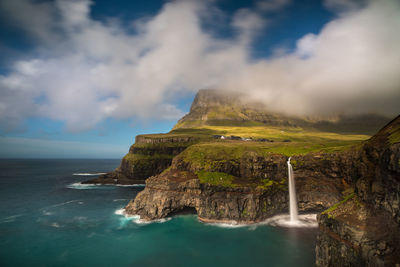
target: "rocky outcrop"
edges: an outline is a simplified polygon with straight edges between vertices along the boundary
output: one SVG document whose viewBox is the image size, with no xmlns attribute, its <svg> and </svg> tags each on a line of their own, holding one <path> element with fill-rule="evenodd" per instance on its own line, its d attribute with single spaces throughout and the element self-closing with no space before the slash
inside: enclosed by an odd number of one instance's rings
<svg viewBox="0 0 400 267">
<path fill-rule="evenodd" d="M 139 214 L 143 220 L 152 220 L 166 217 L 180 212 L 190 208 L 198 214 L 199 219 L 208 222 L 226 222 L 253 223 L 262 220 L 279 212 L 287 209 L 287 193 L 277 188 L 271 188 L 268 192 L 251 188 L 235 188 L 209 185 L 201 183 L 193 173 L 171 169 L 158 176 L 152 177 L 147 180 L 145 190 L 139 193 L 134 201 L 132 200 L 125 209 L 128 214 Z"/>
<path fill-rule="evenodd" d="M 148 177 L 159 174 L 171 165 L 173 157 L 179 154 L 189 146 L 199 141 L 199 137 L 189 136 L 183 136 L 167 134 L 159 134 L 157 135 L 138 135 L 135 140 L 135 144 L 131 145 L 129 152 L 123 158 L 119 167 L 112 172 L 99 176 L 98 178 L 83 182 L 89 184 L 93 183 L 108 184 L 143 184 Z"/>
<path fill-rule="evenodd" d="M 246 152 L 239 156 L 227 159 L 226 155 L 220 155 L 226 159 L 221 161 L 215 154 L 211 165 L 208 161 L 196 161 L 186 156 L 195 154 L 195 147 L 186 150 L 175 158 L 170 168 L 159 175 L 146 179 L 146 188 L 135 197 L 126 207 L 126 213 L 140 215 L 143 220 L 159 219 L 189 208 L 197 212 L 200 220 L 208 222 L 224 222 L 253 223 L 261 221 L 276 214 L 288 212 L 287 171 L 287 156 L 274 154 L 260 155 L 253 151 Z M 339 167 L 326 170 L 326 165 L 333 164 L 340 154 L 334 156 L 327 154 L 316 153 L 311 155 L 293 157 L 292 161 L 296 163 L 295 172 L 300 212 L 320 211 L 341 200 L 341 194 L 348 186 L 343 180 L 343 169 Z M 233 179 L 228 183 L 224 181 L 224 175 L 229 175 Z M 209 179 L 204 173 L 216 178 L 216 180 Z M 342 159 L 344 165 L 346 159 Z"/>
<path fill-rule="evenodd" d="M 353 176 L 354 193 L 347 201 L 343 201 L 324 212 L 318 217 L 320 232 L 317 242 L 316 253 L 316 262 L 318 266 L 400 266 L 400 184 L 400 115 L 380 131 L 367 142 L 363 146 L 359 151 L 357 160 L 352 167 L 352 172 L 357 175 Z"/>
</svg>

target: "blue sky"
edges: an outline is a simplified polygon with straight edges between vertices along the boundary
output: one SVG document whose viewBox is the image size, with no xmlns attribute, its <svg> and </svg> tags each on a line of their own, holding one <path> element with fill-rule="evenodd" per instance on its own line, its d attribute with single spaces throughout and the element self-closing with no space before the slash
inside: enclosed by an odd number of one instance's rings
<svg viewBox="0 0 400 267">
<path fill-rule="evenodd" d="M 400 9 L 397 1 L 384 0 L 378 5 L 368 1 L 318 0 L 202 1 L 125 1 L 87 0 L 75 1 L 59 0 L 53 1 L 5 0 L 0 3 L 0 158 L 120 158 L 127 152 L 137 134 L 168 132 L 182 115 L 187 113 L 197 90 L 209 87 L 248 92 L 249 96 L 261 100 L 275 112 L 305 115 L 318 115 L 376 113 L 390 116 L 398 113 L 400 40 L 398 34 L 400 27 Z"/>
</svg>

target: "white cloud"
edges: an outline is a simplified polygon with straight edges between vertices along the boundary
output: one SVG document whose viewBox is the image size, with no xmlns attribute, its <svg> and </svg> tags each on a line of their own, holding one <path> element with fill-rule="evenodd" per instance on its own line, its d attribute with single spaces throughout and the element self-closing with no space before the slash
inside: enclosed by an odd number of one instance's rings
<svg viewBox="0 0 400 267">
<path fill-rule="evenodd" d="M 293 53 L 284 55 L 270 60 L 261 60 L 257 64 L 249 65 L 241 75 L 234 78 L 225 85 L 229 88 L 247 88 L 253 98 L 262 99 L 271 110 L 301 115 L 316 115 L 320 116 L 341 113 L 351 114 L 370 113 L 375 112 L 392 116 L 400 112 L 400 45 L 400 8 L 400 3 L 396 1 L 374 1 L 364 8 L 341 16 L 327 24 L 318 35 L 307 34 L 297 42 L 297 49 Z"/>
<path fill-rule="evenodd" d="M 298 40 L 296 52 L 284 53 L 271 59 L 255 62 L 249 59 L 250 44 L 263 23 L 259 13 L 240 9 L 231 20 L 232 26 L 239 30 L 236 37 L 229 39 L 215 37 L 200 27 L 204 18 L 212 19 L 207 14 L 212 1 L 176 1 L 167 3 L 158 14 L 146 20 L 134 21 L 136 34 L 122 26 L 115 20 L 109 23 L 93 20 L 90 16 L 90 1 L 76 1 L 58 0 L 54 2 L 35 2 L 28 0 L 4 1 L 1 7 L 9 12 L 11 19 L 40 40 L 39 57 L 16 62 L 12 72 L 0 77 L 0 125 L 8 130 L 30 116 L 42 116 L 66 122 L 69 130 L 76 131 L 88 129 L 107 118 L 127 118 L 132 117 L 168 119 L 177 119 L 183 114 L 173 103 L 178 98 L 202 88 L 215 87 L 246 91 L 256 98 L 261 99 L 274 111 L 285 111 L 292 114 L 316 114 L 376 112 L 392 115 L 398 112 L 400 65 L 400 4 L 395 1 L 370 2 L 368 6 L 342 15 L 326 25 L 319 35 L 309 34 Z M 290 1 L 270 1 L 269 10 L 283 6 Z M 21 13 L 29 11 L 32 16 L 21 17 Z"/>
</svg>

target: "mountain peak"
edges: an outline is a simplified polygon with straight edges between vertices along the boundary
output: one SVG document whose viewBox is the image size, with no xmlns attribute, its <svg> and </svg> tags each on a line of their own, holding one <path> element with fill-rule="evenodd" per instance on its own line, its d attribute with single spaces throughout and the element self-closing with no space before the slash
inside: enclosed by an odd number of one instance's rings
<svg viewBox="0 0 400 267">
<path fill-rule="evenodd" d="M 173 129 L 184 128 L 190 128 L 208 126 L 282 126 L 312 128 L 322 131 L 344 133 L 373 134 L 389 121 L 388 118 L 374 114 L 367 114 L 352 116 L 339 115 L 332 117 L 315 118 L 292 116 L 270 111 L 267 107 L 260 102 L 250 100 L 244 93 L 212 89 L 201 89 L 196 95 L 190 109 L 189 113 L 179 120 Z"/>
</svg>

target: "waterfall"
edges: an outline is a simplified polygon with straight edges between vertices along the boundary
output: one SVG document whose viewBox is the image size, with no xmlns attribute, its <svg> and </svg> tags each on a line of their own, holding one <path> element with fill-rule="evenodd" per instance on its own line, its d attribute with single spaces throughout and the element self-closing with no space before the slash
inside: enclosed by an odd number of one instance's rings
<svg viewBox="0 0 400 267">
<path fill-rule="evenodd" d="M 298 221 L 298 213 L 297 202 L 295 186 L 293 169 L 291 164 L 290 161 L 291 157 L 290 156 L 287 162 L 288 168 L 289 189 L 289 202 L 290 220 L 291 222 L 295 222 Z"/>
</svg>

